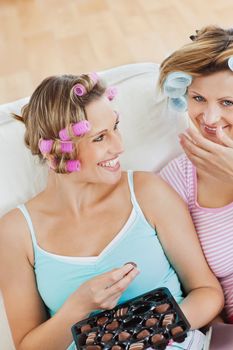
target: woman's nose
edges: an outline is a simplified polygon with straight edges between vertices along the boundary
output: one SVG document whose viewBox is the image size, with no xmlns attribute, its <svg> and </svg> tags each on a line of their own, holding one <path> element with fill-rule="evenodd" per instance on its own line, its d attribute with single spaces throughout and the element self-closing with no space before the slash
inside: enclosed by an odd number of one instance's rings
<svg viewBox="0 0 233 350">
<path fill-rule="evenodd" d="M 203 115 L 203 119 L 205 123 L 205 124 L 209 125 L 214 124 L 220 120 L 221 118 L 221 111 L 216 107 L 212 108 L 209 108 L 204 111 Z"/>
<path fill-rule="evenodd" d="M 113 133 L 111 139 L 111 147 L 110 149 L 112 154 L 120 154 L 124 151 L 123 146 L 121 135 L 118 133 Z"/>
</svg>

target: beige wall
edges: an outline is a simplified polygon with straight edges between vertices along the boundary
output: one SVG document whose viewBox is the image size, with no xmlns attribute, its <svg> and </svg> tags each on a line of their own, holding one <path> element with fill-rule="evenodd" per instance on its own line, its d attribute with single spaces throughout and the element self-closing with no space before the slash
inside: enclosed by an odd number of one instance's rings
<svg viewBox="0 0 233 350">
<path fill-rule="evenodd" d="M 232 25 L 233 0 L 91 0 L 0 0 L 0 103 L 8 102 L 31 94 L 36 86 L 45 76 L 62 73 L 77 73 L 103 69 L 130 62 L 150 61 L 159 62 L 170 52 L 188 40 L 189 35 L 202 26 L 209 23 L 221 25 L 227 27 Z"/>
</svg>

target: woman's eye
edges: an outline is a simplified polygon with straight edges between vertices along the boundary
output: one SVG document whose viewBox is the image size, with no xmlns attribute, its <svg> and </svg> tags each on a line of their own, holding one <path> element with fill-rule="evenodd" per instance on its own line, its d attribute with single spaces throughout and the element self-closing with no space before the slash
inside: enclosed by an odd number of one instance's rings
<svg viewBox="0 0 233 350">
<path fill-rule="evenodd" d="M 104 137 L 104 134 L 99 135 L 97 138 L 96 138 L 92 141 L 94 142 L 98 142 L 103 141 Z"/>
<path fill-rule="evenodd" d="M 114 130 L 116 130 L 118 129 L 119 120 L 115 123 Z"/>
<path fill-rule="evenodd" d="M 233 106 L 233 101 L 228 100 L 224 100 L 223 103 L 224 106 Z"/>
<path fill-rule="evenodd" d="M 193 96 L 193 99 L 198 102 L 203 102 L 204 100 L 204 98 L 203 97 L 198 95 L 199 96 Z"/>
</svg>

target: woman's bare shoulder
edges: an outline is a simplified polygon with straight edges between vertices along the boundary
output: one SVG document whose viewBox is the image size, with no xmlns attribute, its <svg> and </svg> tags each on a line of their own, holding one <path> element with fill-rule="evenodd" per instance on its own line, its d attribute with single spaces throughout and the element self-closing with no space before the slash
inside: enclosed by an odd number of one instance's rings
<svg viewBox="0 0 233 350">
<path fill-rule="evenodd" d="M 160 192 L 165 190 L 166 188 L 170 188 L 164 180 L 158 175 L 152 172 L 141 171 L 137 171 L 135 172 L 134 173 L 134 184 L 135 192 L 139 195 L 140 195 L 150 194 L 150 196 L 159 195 Z"/>
<path fill-rule="evenodd" d="M 28 236 L 28 229 L 26 221 L 20 210 L 16 208 L 10 211 L 0 218 L 0 246 L 4 247 L 15 248 L 21 247 L 21 249 L 23 245 L 25 246 Z"/>
</svg>

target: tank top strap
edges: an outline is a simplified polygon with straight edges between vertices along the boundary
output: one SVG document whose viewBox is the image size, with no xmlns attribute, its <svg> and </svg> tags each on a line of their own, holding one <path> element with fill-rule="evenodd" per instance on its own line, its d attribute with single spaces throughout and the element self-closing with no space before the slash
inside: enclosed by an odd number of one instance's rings
<svg viewBox="0 0 233 350">
<path fill-rule="evenodd" d="M 130 191 L 131 201 L 133 206 L 136 211 L 144 217 L 144 215 L 136 198 L 134 190 L 134 171 L 132 170 L 128 170 L 127 172 L 128 178 L 128 182 Z"/>
<path fill-rule="evenodd" d="M 22 212 L 22 213 L 28 225 L 34 249 L 37 245 L 37 242 L 34 229 L 30 215 L 25 205 L 23 204 L 20 205 L 16 207 Z"/>
</svg>

